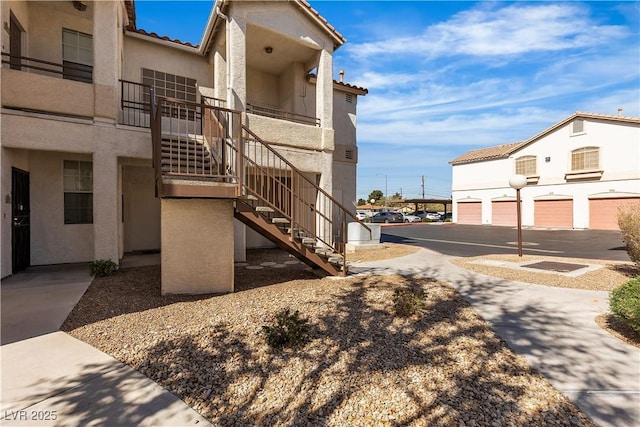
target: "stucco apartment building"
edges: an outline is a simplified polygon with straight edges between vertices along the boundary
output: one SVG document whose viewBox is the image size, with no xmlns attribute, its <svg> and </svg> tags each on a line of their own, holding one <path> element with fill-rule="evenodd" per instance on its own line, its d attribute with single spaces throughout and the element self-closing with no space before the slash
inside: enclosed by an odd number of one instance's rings
<svg viewBox="0 0 640 427">
<path fill-rule="evenodd" d="M 277 244 L 306 262 L 337 274 L 343 270 L 339 262 L 327 260 L 343 248 L 345 223 L 352 220 L 357 158 L 356 131 L 356 99 L 368 91 L 333 78 L 333 52 L 345 43 L 345 38 L 304 0 L 243 2 L 216 0 L 198 46 L 138 29 L 134 0 L 115 1 L 5 1 L 1 2 L 2 36 L 1 102 L 2 278 L 30 265 L 84 262 L 99 259 L 120 260 L 126 252 L 161 250 L 163 292 L 221 292 L 233 290 L 234 261 L 244 261 L 246 248 Z"/>
<path fill-rule="evenodd" d="M 604 229 L 618 229 L 617 220 L 618 207 L 627 204 L 640 204 L 640 118 L 577 112 L 525 141 L 469 151 L 451 161 L 452 171 L 453 221 L 464 224 L 485 224 L 507 226 L 516 226 L 516 191 L 509 186 L 509 180 L 515 173 L 527 176 L 527 185 L 521 190 L 522 225 L 549 228 Z"/>
</svg>

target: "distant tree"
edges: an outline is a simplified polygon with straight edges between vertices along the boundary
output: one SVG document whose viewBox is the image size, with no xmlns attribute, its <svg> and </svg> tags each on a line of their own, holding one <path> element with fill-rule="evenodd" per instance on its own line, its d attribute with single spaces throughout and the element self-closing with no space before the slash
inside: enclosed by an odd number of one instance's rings
<svg viewBox="0 0 640 427">
<path fill-rule="evenodd" d="M 368 199 L 369 201 L 373 199 L 377 202 L 378 201 L 383 198 L 383 192 L 380 190 L 374 190 L 369 194 Z"/>
<path fill-rule="evenodd" d="M 361 198 L 359 200 L 358 198 L 357 205 L 360 206 L 365 205 L 369 203 L 369 202 Z"/>
<path fill-rule="evenodd" d="M 402 197 L 400 193 L 398 192 L 397 192 L 391 196 L 390 199 L 401 199 Z"/>
</svg>

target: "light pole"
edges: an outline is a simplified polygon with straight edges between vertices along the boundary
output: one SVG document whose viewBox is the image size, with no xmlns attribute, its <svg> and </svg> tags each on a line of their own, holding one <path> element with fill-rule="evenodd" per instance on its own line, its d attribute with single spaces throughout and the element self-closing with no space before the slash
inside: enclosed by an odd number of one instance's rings
<svg viewBox="0 0 640 427">
<path fill-rule="evenodd" d="M 518 243 L 518 256 L 522 258 L 522 237 L 521 214 L 520 190 L 526 186 L 527 182 L 526 176 L 520 174 L 516 174 L 509 179 L 509 185 L 516 190 L 517 214 Z"/>
</svg>

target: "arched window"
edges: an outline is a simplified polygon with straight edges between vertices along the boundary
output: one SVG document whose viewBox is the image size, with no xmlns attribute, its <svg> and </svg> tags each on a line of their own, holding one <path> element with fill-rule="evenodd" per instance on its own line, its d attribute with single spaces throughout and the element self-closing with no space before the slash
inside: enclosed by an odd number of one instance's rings
<svg viewBox="0 0 640 427">
<path fill-rule="evenodd" d="M 597 170 L 599 167 L 599 147 L 584 147 L 573 150 L 571 153 L 571 171 L 592 170 Z"/>
<path fill-rule="evenodd" d="M 516 174 L 520 174 L 526 176 L 535 176 L 537 171 L 537 165 L 536 156 L 522 156 L 517 158 L 515 162 L 516 170 Z"/>
</svg>

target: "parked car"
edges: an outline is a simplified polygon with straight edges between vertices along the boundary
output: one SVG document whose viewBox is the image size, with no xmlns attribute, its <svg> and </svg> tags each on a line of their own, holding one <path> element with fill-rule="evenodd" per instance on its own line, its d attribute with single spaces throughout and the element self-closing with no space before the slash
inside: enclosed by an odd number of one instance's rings
<svg viewBox="0 0 640 427">
<path fill-rule="evenodd" d="M 417 222 L 421 222 L 422 220 L 421 218 L 415 215 L 409 214 L 403 214 L 404 222 L 406 223 Z"/>
<path fill-rule="evenodd" d="M 365 214 L 365 213 L 361 211 L 357 211 L 356 213 L 356 217 L 359 221 L 363 221 L 369 218 L 369 216 Z"/>
<path fill-rule="evenodd" d="M 397 212 L 393 212 L 387 211 L 389 212 L 378 212 L 371 218 L 371 222 L 376 223 L 404 223 L 404 218 L 402 214 Z"/>
<path fill-rule="evenodd" d="M 432 221 L 436 221 L 440 220 L 440 214 L 434 211 L 417 211 L 412 213 L 412 215 L 418 216 L 422 219 L 427 218 Z"/>
<path fill-rule="evenodd" d="M 440 221 L 449 221 L 449 223 L 452 219 L 452 213 L 450 212 L 448 212 L 445 214 L 440 215 Z"/>
</svg>

